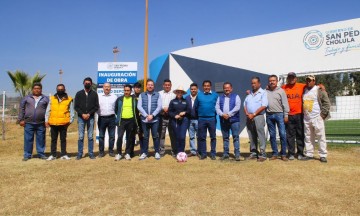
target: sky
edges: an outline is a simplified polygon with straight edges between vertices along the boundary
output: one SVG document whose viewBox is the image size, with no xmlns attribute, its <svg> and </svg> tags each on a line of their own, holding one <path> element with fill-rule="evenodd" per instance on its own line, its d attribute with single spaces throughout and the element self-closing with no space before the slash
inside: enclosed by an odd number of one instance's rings
<svg viewBox="0 0 360 216">
<path fill-rule="evenodd" d="M 97 75 L 97 62 L 114 61 L 112 50 L 115 45 L 121 50 L 116 61 L 138 62 L 138 79 L 143 78 L 144 56 L 145 0 L 61 0 L 57 1 L 45 0 L 0 0 L 0 91 L 5 91 L 12 95 L 16 95 L 7 71 L 22 70 L 32 76 L 37 72 L 46 75 L 43 81 L 43 94 L 55 93 L 56 86 L 60 81 L 59 70 L 62 69 L 64 73 L 62 79 L 69 94 L 74 96 L 77 91 L 83 88 L 82 82 L 84 78 L 90 76 L 96 83 Z M 356 18 L 359 18 L 360 0 L 337 1 L 333 0 L 270 0 L 254 0 L 250 1 L 240 0 L 149 0 L 149 44 L 148 59 L 149 63 L 159 56 L 178 50 L 190 47 L 191 43 L 190 39 L 194 37 L 194 45 L 197 46 L 299 28 Z"/>
</svg>

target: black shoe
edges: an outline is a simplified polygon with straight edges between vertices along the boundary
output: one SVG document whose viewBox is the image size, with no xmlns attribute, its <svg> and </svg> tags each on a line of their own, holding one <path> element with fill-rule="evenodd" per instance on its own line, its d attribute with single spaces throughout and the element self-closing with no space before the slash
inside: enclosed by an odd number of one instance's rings
<svg viewBox="0 0 360 216">
<path fill-rule="evenodd" d="M 109 152 L 109 156 L 111 157 L 115 157 L 115 153 L 113 152 Z"/>
<path fill-rule="evenodd" d="M 26 161 L 30 160 L 30 158 L 23 158 L 22 161 Z"/>
<path fill-rule="evenodd" d="M 43 156 L 39 156 L 39 159 L 44 160 L 48 159 L 47 158 L 44 154 Z"/>
<path fill-rule="evenodd" d="M 235 161 L 240 161 L 240 156 L 235 156 Z"/>
<path fill-rule="evenodd" d="M 302 158 L 298 160 L 304 161 L 307 161 L 315 159 L 312 157 L 304 156 L 306 157 L 300 157 Z"/>
<path fill-rule="evenodd" d="M 320 157 L 320 162 L 325 163 L 327 163 L 327 158 L 325 157 Z"/>
<path fill-rule="evenodd" d="M 97 158 L 92 154 L 88 156 L 90 157 L 89 158 L 93 160 Z"/>
<path fill-rule="evenodd" d="M 105 155 L 105 153 L 104 152 L 100 152 L 98 156 L 100 158 L 104 157 Z"/>
<path fill-rule="evenodd" d="M 82 157 L 82 155 L 77 155 L 76 160 L 80 160 Z"/>
<path fill-rule="evenodd" d="M 210 160 L 216 160 L 216 156 L 214 155 L 213 154 L 210 158 L 212 159 Z"/>
<path fill-rule="evenodd" d="M 219 159 L 221 160 L 225 160 L 229 159 L 229 155 L 224 155 Z M 215 157 L 215 159 L 216 159 L 216 158 Z"/>
<path fill-rule="evenodd" d="M 207 158 L 207 156 L 206 155 L 202 155 L 198 157 L 200 158 L 198 159 L 203 160 Z"/>
</svg>

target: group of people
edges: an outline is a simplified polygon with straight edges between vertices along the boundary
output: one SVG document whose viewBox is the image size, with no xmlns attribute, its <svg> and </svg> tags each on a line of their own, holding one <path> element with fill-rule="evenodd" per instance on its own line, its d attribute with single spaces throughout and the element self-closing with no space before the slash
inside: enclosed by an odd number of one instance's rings
<svg viewBox="0 0 360 216">
<path fill-rule="evenodd" d="M 186 135 L 188 131 L 190 152 L 187 157 L 196 156 L 201 160 L 208 158 L 206 140 L 208 132 L 210 136 L 210 158 L 216 161 L 216 131 L 217 115 L 219 116 L 223 142 L 223 152 L 221 160 L 226 160 L 230 158 L 229 148 L 231 135 L 233 139 L 234 151 L 234 159 L 240 162 L 240 113 L 242 103 L 239 95 L 233 92 L 232 83 L 226 81 L 223 85 L 223 93 L 219 94 L 212 91 L 212 84 L 210 80 L 203 81 L 201 91 L 196 83 L 190 84 L 190 94 L 185 97 L 186 92 L 181 85 L 172 91 L 172 82 L 166 78 L 163 83 L 163 91 L 155 91 L 154 81 L 149 78 L 146 82 L 146 91 L 141 93 L 141 83 L 124 85 L 124 95 L 119 97 L 112 93 L 110 83 L 104 83 L 102 93 L 92 91 L 92 79 L 88 77 L 83 80 L 84 88 L 76 93 L 75 100 L 67 94 L 64 84 L 57 85 L 56 93 L 50 98 L 42 94 L 42 83 L 34 83 L 32 93 L 22 99 L 18 120 L 24 128 L 24 162 L 32 157 L 34 134 L 36 134 L 36 148 L 40 159 L 54 160 L 57 156 L 57 139 L 60 133 L 61 159 L 69 160 L 66 150 L 66 142 L 67 128 L 74 120 L 75 110 L 77 114 L 78 128 L 78 150 L 76 159 L 80 160 L 84 155 L 83 151 L 85 130 L 86 125 L 88 141 L 88 157 L 95 160 L 93 134 L 95 118 L 95 113 L 98 114 L 99 144 L 99 158 L 105 157 L 105 133 L 107 129 L 109 138 L 108 155 L 112 157 L 117 161 L 122 159 L 131 160 L 134 156 L 135 136 L 139 136 L 140 150 L 139 161 L 148 158 L 150 131 L 153 140 L 154 150 L 154 157 L 158 160 L 166 154 L 165 147 L 165 134 L 168 129 L 171 146 L 171 153 L 175 158 L 178 153 L 185 152 Z M 306 84 L 298 83 L 295 72 L 290 72 L 287 77 L 287 84 L 281 87 L 278 86 L 278 77 L 274 75 L 269 75 L 267 89 L 261 89 L 260 77 L 252 77 L 251 82 L 251 88 L 243 103 L 246 120 L 246 126 L 250 142 L 250 155 L 247 159 L 255 159 L 259 162 L 267 161 L 266 146 L 265 121 L 269 132 L 272 154 L 269 160 L 280 159 L 284 161 L 294 160 L 296 156 L 300 160 L 309 160 L 314 159 L 315 137 L 319 142 L 319 154 L 321 162 L 327 162 L 327 155 L 324 120 L 329 118 L 330 103 L 326 91 L 315 84 L 315 75 L 306 76 Z M 51 139 L 51 155 L 47 158 L 44 153 L 45 147 L 45 127 L 50 127 Z M 276 127 L 279 135 L 281 147 L 279 152 L 276 137 Z M 125 154 L 122 154 L 123 138 L 126 133 L 126 140 Z M 114 150 L 116 128 L 117 129 L 116 154 Z"/>
</svg>

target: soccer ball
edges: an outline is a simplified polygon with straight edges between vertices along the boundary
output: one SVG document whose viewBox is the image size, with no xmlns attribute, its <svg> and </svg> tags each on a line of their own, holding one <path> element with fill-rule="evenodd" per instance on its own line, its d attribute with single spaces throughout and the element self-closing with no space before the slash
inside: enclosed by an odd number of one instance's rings
<svg viewBox="0 0 360 216">
<path fill-rule="evenodd" d="M 186 162 L 187 160 L 187 154 L 184 152 L 180 152 L 176 155 L 178 156 L 176 157 L 178 162 Z"/>
</svg>

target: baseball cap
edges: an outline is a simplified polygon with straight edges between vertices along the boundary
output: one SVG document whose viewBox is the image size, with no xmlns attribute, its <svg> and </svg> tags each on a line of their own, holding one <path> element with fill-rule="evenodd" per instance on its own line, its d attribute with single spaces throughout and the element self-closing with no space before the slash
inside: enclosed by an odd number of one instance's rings
<svg viewBox="0 0 360 216">
<path fill-rule="evenodd" d="M 287 76 L 289 77 L 290 76 L 296 77 L 296 73 L 294 72 L 289 72 Z"/>
<path fill-rule="evenodd" d="M 307 75 L 306 79 L 308 79 L 315 80 L 315 76 L 312 74 L 308 75 Z"/>
</svg>

